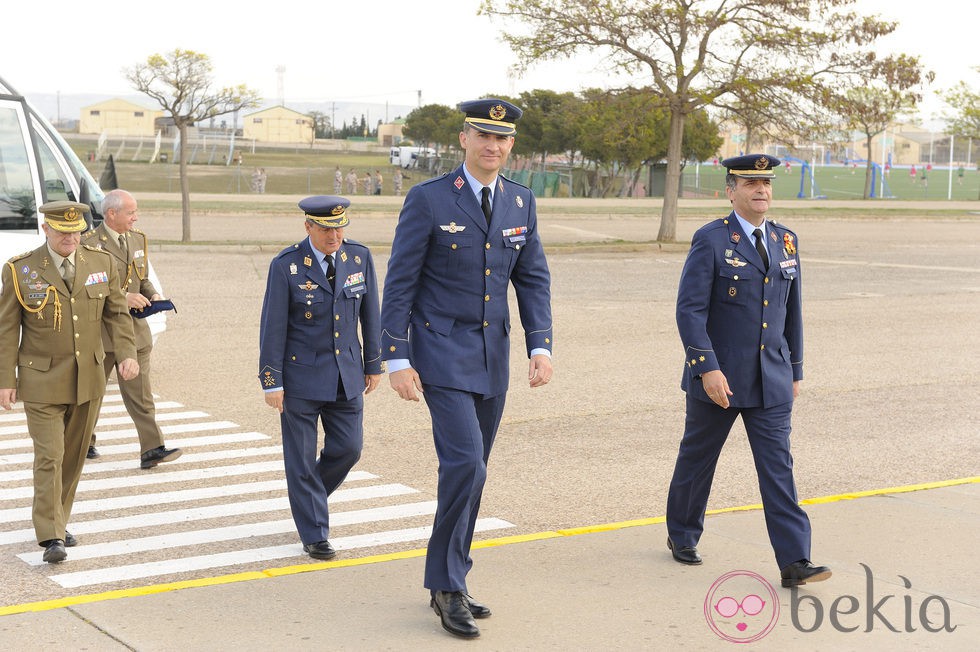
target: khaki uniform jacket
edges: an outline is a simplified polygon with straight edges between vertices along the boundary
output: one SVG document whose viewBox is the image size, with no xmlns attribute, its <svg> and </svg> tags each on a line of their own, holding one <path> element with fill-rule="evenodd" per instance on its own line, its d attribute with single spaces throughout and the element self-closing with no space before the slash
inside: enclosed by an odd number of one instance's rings
<svg viewBox="0 0 980 652">
<path fill-rule="evenodd" d="M 105 355 L 101 334 L 103 324 L 107 325 L 118 359 L 137 358 L 132 323 L 115 265 L 109 254 L 80 245 L 75 254 L 76 275 L 71 293 L 50 257 L 45 243 L 32 252 L 16 257 L 2 267 L 2 291 L 0 295 L 0 388 L 17 388 L 19 400 L 50 404 L 81 404 L 104 395 L 105 373 L 102 365 Z M 55 293 L 60 305 L 60 330 L 57 326 Z"/>
<path fill-rule="evenodd" d="M 82 243 L 110 254 L 114 260 L 124 294 L 128 292 L 138 293 L 149 299 L 158 292 L 148 277 L 148 249 L 147 238 L 143 232 L 133 229 L 125 235 L 128 242 L 129 256 L 122 250 L 117 241 L 107 230 L 103 223 L 98 227 L 85 233 L 82 237 Z M 152 345 L 152 337 L 150 329 L 145 320 L 133 318 L 133 325 L 137 349 L 142 350 Z M 104 323 L 103 325 L 103 346 L 106 351 L 113 351 L 112 341 Z"/>
</svg>

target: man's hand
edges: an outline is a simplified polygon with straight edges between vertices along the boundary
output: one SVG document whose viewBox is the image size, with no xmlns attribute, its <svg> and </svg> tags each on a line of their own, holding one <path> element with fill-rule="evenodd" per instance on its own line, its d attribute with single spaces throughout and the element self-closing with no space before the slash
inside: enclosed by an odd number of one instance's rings
<svg viewBox="0 0 980 652">
<path fill-rule="evenodd" d="M 127 306 L 131 309 L 141 309 L 150 305 L 151 301 L 141 294 L 139 293 L 127 292 L 126 295 Z"/>
<path fill-rule="evenodd" d="M 266 404 L 275 409 L 281 414 L 283 412 L 284 390 L 277 390 L 277 391 L 264 392 L 264 397 Z"/>
<path fill-rule="evenodd" d="M 10 410 L 17 399 L 16 396 L 16 388 L 7 388 L 5 389 L 0 389 L 0 407 L 6 410 Z"/>
<path fill-rule="evenodd" d="M 419 394 L 423 393 L 421 380 L 414 368 L 410 367 L 389 374 L 389 381 L 391 386 L 403 400 L 420 401 Z"/>
<path fill-rule="evenodd" d="M 553 370 L 551 360 L 548 356 L 542 354 L 538 354 L 531 357 L 529 364 L 529 383 L 531 388 L 542 386 L 549 382 L 553 374 Z"/>
<path fill-rule="evenodd" d="M 793 381 L 793 395 L 794 399 L 798 398 L 801 392 L 801 381 Z"/>
<path fill-rule="evenodd" d="M 718 405 L 723 408 L 727 409 L 730 405 L 729 396 L 734 395 L 730 389 L 726 378 L 724 374 L 721 370 L 714 370 L 702 374 L 702 380 L 704 389 L 709 398 Z"/>
<path fill-rule="evenodd" d="M 365 382 L 366 388 L 364 394 L 369 394 L 380 385 L 381 374 L 377 374 L 375 375 L 365 375 Z"/>
<path fill-rule="evenodd" d="M 118 374 L 122 379 L 127 381 L 136 378 L 139 373 L 139 365 L 136 359 L 128 358 L 117 363 L 117 370 Z"/>
</svg>

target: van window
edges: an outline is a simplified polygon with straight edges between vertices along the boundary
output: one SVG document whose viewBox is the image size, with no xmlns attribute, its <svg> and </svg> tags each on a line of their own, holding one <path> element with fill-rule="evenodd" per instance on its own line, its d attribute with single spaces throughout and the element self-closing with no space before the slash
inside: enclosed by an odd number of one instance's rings
<svg viewBox="0 0 980 652">
<path fill-rule="evenodd" d="M 0 107 L 0 231 L 12 230 L 35 229 L 37 224 L 36 210 L 30 164 L 18 112 L 12 108 Z"/>
</svg>

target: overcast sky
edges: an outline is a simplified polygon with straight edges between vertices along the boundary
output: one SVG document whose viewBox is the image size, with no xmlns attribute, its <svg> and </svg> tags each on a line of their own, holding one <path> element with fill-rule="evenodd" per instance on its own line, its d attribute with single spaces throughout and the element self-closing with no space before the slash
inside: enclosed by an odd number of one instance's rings
<svg viewBox="0 0 980 652">
<path fill-rule="evenodd" d="M 493 92 L 515 94 L 538 87 L 565 92 L 609 85 L 596 56 L 538 65 L 521 79 L 510 74 L 515 58 L 498 34 L 509 25 L 477 14 L 478 0 L 393 0 L 353 1 L 273 0 L 269 2 L 229 2 L 170 0 L 160 2 L 52 0 L 37 2 L 4 2 L 3 37 L 0 41 L 0 75 L 24 94 L 40 93 L 129 95 L 135 92 L 122 77 L 122 69 L 178 47 L 208 54 L 214 65 L 214 76 L 219 85 L 246 83 L 271 101 L 280 97 L 280 83 L 287 107 L 291 101 L 354 101 L 416 106 L 419 102 L 450 105 Z M 938 75 L 934 88 L 948 88 L 960 80 L 977 83 L 980 78 L 970 67 L 980 65 L 975 20 L 966 20 L 961 0 L 857 0 L 856 9 L 901 23 L 895 34 L 882 41 L 883 51 L 916 54 Z M 929 93 L 921 115 L 925 122 L 941 116 L 944 106 Z"/>
</svg>

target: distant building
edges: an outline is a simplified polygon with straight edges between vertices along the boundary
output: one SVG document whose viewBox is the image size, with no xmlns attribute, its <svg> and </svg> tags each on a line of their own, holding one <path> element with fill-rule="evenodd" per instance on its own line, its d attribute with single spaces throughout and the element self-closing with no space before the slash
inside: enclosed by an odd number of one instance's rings
<svg viewBox="0 0 980 652">
<path fill-rule="evenodd" d="M 309 116 L 282 106 L 278 106 L 245 115 L 243 119 L 242 134 L 245 139 L 253 139 L 258 142 L 269 143 L 311 143 L 314 138 L 314 120 Z"/>
<path fill-rule="evenodd" d="M 385 147 L 390 147 L 399 145 L 403 139 L 403 131 L 405 124 L 405 119 L 397 119 L 390 123 L 378 125 L 377 134 L 379 144 Z"/>
<path fill-rule="evenodd" d="M 115 98 L 84 107 L 80 109 L 79 134 L 100 134 L 104 132 L 110 136 L 147 136 L 151 137 L 155 135 L 155 120 L 163 115 L 163 111 L 150 109 L 119 98 Z"/>
</svg>

